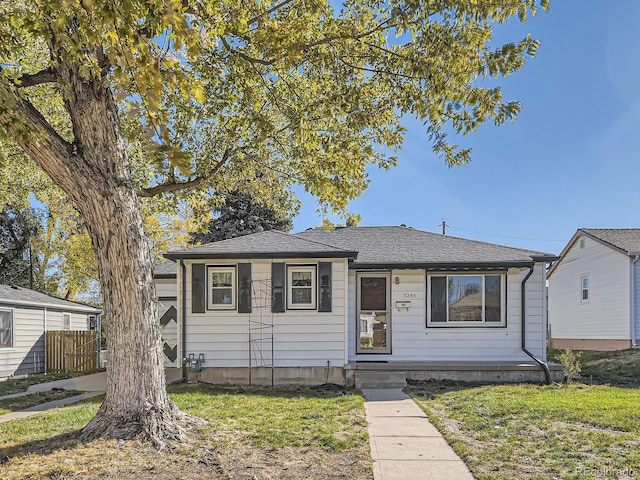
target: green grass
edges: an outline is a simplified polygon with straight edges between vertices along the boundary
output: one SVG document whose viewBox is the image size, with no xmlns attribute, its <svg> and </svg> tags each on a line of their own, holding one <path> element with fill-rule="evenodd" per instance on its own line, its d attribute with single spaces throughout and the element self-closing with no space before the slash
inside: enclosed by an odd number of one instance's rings
<svg viewBox="0 0 640 480">
<path fill-rule="evenodd" d="M 0 415 L 12 412 L 23 410 L 38 405 L 52 401 L 67 398 L 81 394 L 81 392 L 73 390 L 54 389 L 49 391 L 36 393 L 19 397 L 7 399 L 0 399 Z"/>
<path fill-rule="evenodd" d="M 473 387 L 461 385 L 418 385 L 410 388 L 410 393 L 469 466 L 474 474 L 481 480 L 490 479 L 605 478 L 626 478 L 621 473 L 632 471 L 640 475 L 640 390 L 605 386 L 590 386 L 575 384 L 567 386 L 499 385 Z"/>
<path fill-rule="evenodd" d="M 212 431 L 226 430 L 239 433 L 256 446 L 262 448 L 282 448 L 288 446 L 318 446 L 329 451 L 341 451 L 357 446 L 366 440 L 366 421 L 361 413 L 363 409 L 363 397 L 354 394 L 338 395 L 334 392 L 321 392 L 304 388 L 287 390 L 265 388 L 251 389 L 226 388 L 203 385 L 194 386 L 182 384 L 170 388 L 172 398 L 181 409 L 195 414 L 209 421 Z"/>
</svg>

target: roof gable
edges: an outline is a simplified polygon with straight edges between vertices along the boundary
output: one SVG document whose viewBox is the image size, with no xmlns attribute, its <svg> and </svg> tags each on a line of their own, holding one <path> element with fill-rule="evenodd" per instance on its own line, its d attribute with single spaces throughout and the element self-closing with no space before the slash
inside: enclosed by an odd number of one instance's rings
<svg viewBox="0 0 640 480">
<path fill-rule="evenodd" d="M 579 228 L 561 252 L 559 259 L 549 270 L 548 277 L 552 275 L 557 267 L 562 261 L 580 238 L 584 236 L 593 240 L 598 243 L 624 255 L 630 255 L 640 253 L 640 229 L 606 229 L 584 228 Z"/>
</svg>

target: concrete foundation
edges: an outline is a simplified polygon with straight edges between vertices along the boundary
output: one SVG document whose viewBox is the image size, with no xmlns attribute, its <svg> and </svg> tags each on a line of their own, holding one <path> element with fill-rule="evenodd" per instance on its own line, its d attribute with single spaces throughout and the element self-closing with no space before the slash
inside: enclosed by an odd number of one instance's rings
<svg viewBox="0 0 640 480">
<path fill-rule="evenodd" d="M 611 339 L 578 339 L 556 338 L 551 338 L 551 347 L 554 349 L 589 350 L 600 351 L 605 351 L 622 350 L 631 348 L 632 344 L 631 340 Z"/>
<path fill-rule="evenodd" d="M 248 385 L 271 386 L 300 385 L 309 386 L 330 383 L 345 385 L 345 370 L 340 367 L 276 367 L 272 368 L 264 367 L 255 367 L 250 369 L 246 367 L 206 367 L 199 372 L 187 371 L 187 380 L 213 384 L 228 385 Z"/>
<path fill-rule="evenodd" d="M 535 364 L 508 362 L 417 362 L 411 363 L 350 364 L 345 366 L 346 374 L 346 382 L 348 386 L 356 386 L 365 383 L 369 386 L 377 374 L 383 381 L 388 377 L 390 372 L 402 372 L 407 380 L 425 381 L 430 380 L 444 380 L 483 383 L 542 383 L 546 381 L 544 372 L 541 367 Z M 558 364 L 549 364 L 552 380 L 560 383 L 564 378 L 563 367 Z"/>
<path fill-rule="evenodd" d="M 536 364 L 511 362 L 417 362 L 415 363 L 375 363 L 349 364 L 342 367 L 260 367 L 207 367 L 198 372 L 187 369 L 186 380 L 221 385 L 236 385 L 283 386 L 292 385 L 309 386 L 330 383 L 359 388 L 403 388 L 408 380 L 424 381 L 433 380 L 444 380 L 483 383 L 545 383 L 544 371 Z M 563 378 L 563 367 L 558 364 L 549 364 L 553 381 L 561 382 Z M 166 369 L 168 382 L 181 378 L 182 369 Z"/>
</svg>

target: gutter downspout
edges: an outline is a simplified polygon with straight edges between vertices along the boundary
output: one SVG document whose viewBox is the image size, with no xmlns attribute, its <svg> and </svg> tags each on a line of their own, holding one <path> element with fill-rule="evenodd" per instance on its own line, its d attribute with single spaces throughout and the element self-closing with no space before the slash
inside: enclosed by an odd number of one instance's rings
<svg viewBox="0 0 640 480">
<path fill-rule="evenodd" d="M 181 270 L 181 278 L 182 282 L 181 295 L 181 302 L 182 318 L 181 327 L 182 347 L 181 356 L 183 357 L 182 364 L 182 374 L 183 380 L 186 380 L 186 362 L 185 364 L 186 356 L 186 314 L 187 310 L 186 299 L 186 267 L 184 263 L 184 259 L 179 259 Z"/>
<path fill-rule="evenodd" d="M 630 286 L 631 284 L 630 301 L 631 308 L 630 317 L 630 327 L 631 343 L 632 347 L 637 347 L 635 326 L 636 320 L 636 301 L 635 294 L 636 296 L 635 288 L 636 290 L 635 279 L 635 266 L 639 259 L 640 261 L 640 252 L 630 252 L 634 257 L 632 261 L 631 268 L 631 279 Z"/>
<path fill-rule="evenodd" d="M 535 264 L 529 265 L 529 271 L 521 283 L 521 350 L 530 357 L 544 370 L 546 382 L 549 385 L 553 383 L 550 371 L 548 365 L 533 354 L 526 348 L 526 304 L 525 293 L 527 280 L 531 277 L 534 271 Z"/>
</svg>

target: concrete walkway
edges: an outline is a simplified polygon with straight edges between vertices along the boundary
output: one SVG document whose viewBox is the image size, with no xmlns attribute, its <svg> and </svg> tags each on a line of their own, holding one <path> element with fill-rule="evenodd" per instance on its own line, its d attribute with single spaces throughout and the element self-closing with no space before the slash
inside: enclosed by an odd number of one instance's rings
<svg viewBox="0 0 640 480">
<path fill-rule="evenodd" d="M 15 398 L 28 395 L 57 389 L 73 390 L 87 392 L 82 394 L 42 404 L 19 411 L 13 412 L 0 416 L 0 424 L 9 421 L 34 415 L 42 411 L 67 405 L 91 398 L 105 393 L 106 385 L 106 372 L 99 373 L 32 385 L 24 392 L 3 396 L 0 399 L 4 399 Z"/>
<path fill-rule="evenodd" d="M 425 414 L 410 397 L 403 393 L 401 389 L 362 389 L 365 399 L 365 407 L 369 430 L 372 457 L 374 461 L 374 480 L 470 480 L 474 478 L 462 460 L 457 455 L 434 426 L 429 422 Z"/>
</svg>

